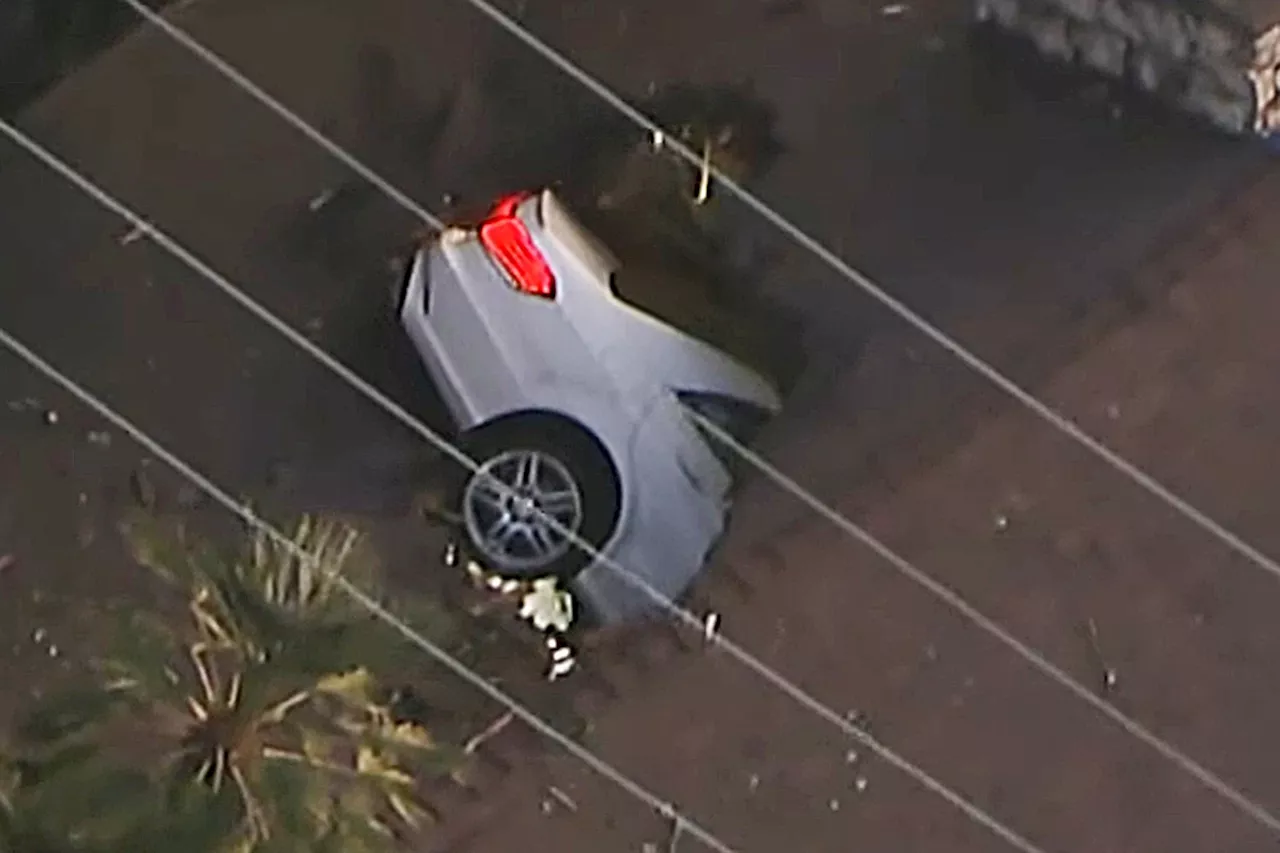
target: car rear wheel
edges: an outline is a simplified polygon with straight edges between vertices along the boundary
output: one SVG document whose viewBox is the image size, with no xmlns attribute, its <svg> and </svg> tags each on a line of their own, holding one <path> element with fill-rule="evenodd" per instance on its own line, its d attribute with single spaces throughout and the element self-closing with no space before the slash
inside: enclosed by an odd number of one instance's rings
<svg viewBox="0 0 1280 853">
<path fill-rule="evenodd" d="M 525 578 L 554 575 L 567 580 L 592 560 L 575 538 L 599 549 L 613 532 L 617 522 L 619 503 L 618 480 L 604 450 L 591 438 L 574 428 L 540 418 L 483 429 L 469 438 L 468 447 L 479 468 L 463 476 L 457 495 L 457 505 L 470 552 L 488 569 L 504 577 Z"/>
</svg>

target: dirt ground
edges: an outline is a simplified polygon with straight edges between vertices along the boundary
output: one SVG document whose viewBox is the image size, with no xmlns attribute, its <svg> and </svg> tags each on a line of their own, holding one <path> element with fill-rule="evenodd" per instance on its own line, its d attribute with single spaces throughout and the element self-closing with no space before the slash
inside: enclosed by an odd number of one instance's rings
<svg viewBox="0 0 1280 853">
<path fill-rule="evenodd" d="M 570 0 L 522 9 L 523 21 L 628 93 L 671 81 L 721 82 L 749 78 L 778 111 L 785 151 L 760 194 L 886 286 L 1266 549 L 1280 542 L 1267 517 L 1275 412 L 1264 391 L 1270 365 L 1268 216 L 1280 192 L 1259 154 L 1032 72 L 1017 74 L 966 43 L 960 4 L 934 2 L 893 15 L 837 2 L 599 5 Z M 757 251 L 764 286 L 804 316 L 811 368 L 765 445 L 771 459 L 1086 682 L 1101 677 L 1083 630 L 1092 620 L 1122 707 L 1266 804 L 1280 801 L 1261 743 L 1277 702 L 1265 676 L 1280 654 L 1269 615 L 1276 580 L 1243 563 L 1002 399 L 812 259 L 742 216 L 743 240 Z M 723 631 L 835 708 L 866 714 L 877 737 L 1046 849 L 1120 853 L 1267 850 L 1263 832 L 762 480 L 740 499 L 733 532 L 701 595 L 722 617 Z M 387 534 L 394 571 L 410 583 L 439 545 L 406 517 L 424 451 L 415 439 L 173 261 L 16 150 L 0 151 L 0 234 L 6 266 L 0 313 L 6 326 L 232 490 L 288 508 L 343 510 Z M 391 393 L 432 419 L 437 408 L 380 317 L 385 256 L 415 224 L 274 117 L 154 33 L 142 33 L 69 80 L 23 117 L 25 127 Z M 591 101 L 465 6 L 370 0 L 358 4 L 205 0 L 181 10 L 181 23 L 432 209 L 558 173 L 566 119 Z M 871 758 L 720 653 L 686 655 L 638 682 L 596 716 L 588 744 L 740 850 L 1000 850 L 1002 843 L 932 794 Z M 144 463 L 121 435 L 103 447 L 97 422 L 14 364 L 0 372 L 0 552 L 16 558 L 0 575 L 0 636 L 8 707 L 47 683 L 87 645 L 76 607 L 146 590 L 115 544 L 111 526 Z M 665 822 L 567 758 L 552 758 L 502 784 L 447 837 L 457 850 L 623 850 L 664 843 Z M 160 502 L 186 508 L 192 498 L 155 470 Z M 339 185 L 347 189 L 314 214 L 307 203 Z"/>
</svg>

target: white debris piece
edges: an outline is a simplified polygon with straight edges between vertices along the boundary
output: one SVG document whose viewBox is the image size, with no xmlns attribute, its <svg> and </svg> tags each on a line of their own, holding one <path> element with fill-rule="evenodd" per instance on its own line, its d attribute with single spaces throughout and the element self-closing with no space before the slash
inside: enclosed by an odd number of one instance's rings
<svg viewBox="0 0 1280 853">
<path fill-rule="evenodd" d="M 576 802 L 560 789 L 554 786 L 549 786 L 548 791 L 549 795 L 563 806 L 563 807 L 571 812 L 578 812 L 578 807 Z"/>
<path fill-rule="evenodd" d="M 886 17 L 897 17 L 906 13 L 909 8 L 907 4 L 898 3 L 883 5 L 881 9 L 881 14 Z"/>
<path fill-rule="evenodd" d="M 716 637 L 720 619 L 719 614 L 713 612 L 708 614 L 705 618 L 703 627 L 704 641 L 709 643 L 713 641 Z"/>
<path fill-rule="evenodd" d="M 136 225 L 133 229 L 121 236 L 118 240 L 118 244 L 122 246 L 126 246 L 131 244 L 142 238 L 146 232 L 144 228 Z"/>
<path fill-rule="evenodd" d="M 547 677 L 548 681 L 554 681 L 571 673 L 576 667 L 576 657 L 572 648 L 552 636 L 548 638 L 547 645 L 550 651 L 551 661 Z"/>
<path fill-rule="evenodd" d="M 530 620 L 537 629 L 544 631 L 551 629 L 563 632 L 568 630 L 573 620 L 573 603 L 571 594 L 557 588 L 557 579 L 550 577 L 533 580 L 530 591 L 522 598 L 519 615 L 523 618 Z"/>
<path fill-rule="evenodd" d="M 331 188 L 323 191 L 308 201 L 308 210 L 313 213 L 318 211 L 330 202 L 336 194 L 336 190 Z"/>
</svg>

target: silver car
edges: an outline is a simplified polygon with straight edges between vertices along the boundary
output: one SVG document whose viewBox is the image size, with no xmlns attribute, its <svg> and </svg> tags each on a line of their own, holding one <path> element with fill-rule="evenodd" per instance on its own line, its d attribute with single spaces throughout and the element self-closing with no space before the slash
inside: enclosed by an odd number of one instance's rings
<svg viewBox="0 0 1280 853">
<path fill-rule="evenodd" d="M 483 471 L 460 475 L 455 496 L 466 548 L 490 571 L 509 578 L 560 577 L 588 617 L 605 624 L 632 618 L 656 607 L 652 596 L 579 548 L 563 532 L 572 531 L 668 599 L 681 595 L 696 577 L 725 528 L 735 460 L 732 453 L 687 415 L 687 406 L 745 442 L 780 408 L 779 391 L 762 373 L 619 295 L 620 262 L 551 190 L 500 199 L 477 227 L 449 227 L 415 249 L 396 291 L 396 313 L 459 429 L 462 444 Z"/>
</svg>

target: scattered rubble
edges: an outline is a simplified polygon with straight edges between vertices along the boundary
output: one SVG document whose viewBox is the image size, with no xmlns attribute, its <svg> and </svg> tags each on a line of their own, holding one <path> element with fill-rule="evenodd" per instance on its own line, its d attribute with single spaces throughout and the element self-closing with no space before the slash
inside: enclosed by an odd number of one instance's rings
<svg viewBox="0 0 1280 853">
<path fill-rule="evenodd" d="M 577 653 L 567 635 L 574 621 L 575 607 L 572 594 L 559 588 L 559 580 L 554 577 L 520 580 L 503 577 L 487 570 L 473 559 L 462 560 L 461 550 L 456 541 L 449 541 L 442 559 L 446 567 L 453 568 L 464 562 L 464 571 L 472 585 L 497 593 L 499 605 L 505 602 L 515 604 L 515 617 L 529 623 L 542 634 L 549 661 L 546 675 L 547 681 L 555 681 L 572 673 L 577 667 Z"/>
<path fill-rule="evenodd" d="M 570 674 L 576 667 L 576 654 L 571 646 L 564 640 L 555 634 L 548 634 L 546 644 L 550 652 L 550 664 L 547 676 L 548 681 L 554 681 Z"/>
</svg>

